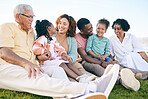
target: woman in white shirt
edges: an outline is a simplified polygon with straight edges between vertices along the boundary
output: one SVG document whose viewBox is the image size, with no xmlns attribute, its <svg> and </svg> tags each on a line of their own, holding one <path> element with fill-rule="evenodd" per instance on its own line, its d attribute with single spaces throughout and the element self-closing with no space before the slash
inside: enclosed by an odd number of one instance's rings
<svg viewBox="0 0 148 99">
<path fill-rule="evenodd" d="M 111 54 L 112 56 L 116 56 L 116 57 L 119 62 L 119 64 L 125 67 L 126 67 L 139 70 L 144 71 L 148 71 L 148 57 L 144 51 L 141 45 L 135 36 L 129 33 L 124 33 L 126 32 L 130 29 L 130 25 L 128 23 L 125 19 L 117 19 L 117 20 L 113 22 L 112 28 L 113 28 L 116 35 L 117 36 L 113 36 L 110 38 L 110 42 Z"/>
</svg>

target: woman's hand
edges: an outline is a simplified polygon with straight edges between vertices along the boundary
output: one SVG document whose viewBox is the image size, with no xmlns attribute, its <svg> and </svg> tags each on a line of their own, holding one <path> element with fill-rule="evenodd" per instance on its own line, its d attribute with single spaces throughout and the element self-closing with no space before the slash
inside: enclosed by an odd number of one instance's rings
<svg viewBox="0 0 148 99">
<path fill-rule="evenodd" d="M 72 60 L 70 56 L 69 56 L 65 53 L 64 52 L 61 56 L 62 59 L 66 61 L 69 61 L 71 64 Z"/>
<path fill-rule="evenodd" d="M 71 57 L 67 55 L 67 59 L 71 64 L 72 60 Z"/>
<path fill-rule="evenodd" d="M 62 53 L 61 55 L 61 59 L 65 60 L 66 61 L 67 61 L 67 57 L 66 53 Z"/>
</svg>

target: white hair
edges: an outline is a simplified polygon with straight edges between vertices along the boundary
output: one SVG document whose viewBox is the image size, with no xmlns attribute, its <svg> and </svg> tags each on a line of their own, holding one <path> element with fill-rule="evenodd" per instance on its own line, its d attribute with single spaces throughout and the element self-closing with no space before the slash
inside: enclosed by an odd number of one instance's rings
<svg viewBox="0 0 148 99">
<path fill-rule="evenodd" d="M 24 13 L 26 11 L 24 10 L 29 10 L 33 11 L 32 7 L 30 5 L 24 4 L 20 4 L 16 6 L 14 10 L 14 16 L 15 18 L 16 14 Z"/>
</svg>

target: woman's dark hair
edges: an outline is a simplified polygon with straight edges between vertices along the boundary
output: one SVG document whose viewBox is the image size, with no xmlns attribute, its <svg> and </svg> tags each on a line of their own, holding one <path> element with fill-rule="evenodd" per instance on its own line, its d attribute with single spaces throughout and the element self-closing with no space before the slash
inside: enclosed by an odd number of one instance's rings
<svg viewBox="0 0 148 99">
<path fill-rule="evenodd" d="M 98 20 L 97 26 L 99 23 L 104 24 L 106 25 L 106 29 L 108 29 L 108 28 L 110 24 L 110 23 L 107 19 L 103 18 L 103 19 Z"/>
<path fill-rule="evenodd" d="M 56 29 L 58 32 L 58 25 L 60 21 L 62 18 L 66 18 L 68 20 L 69 24 L 69 28 L 66 35 L 68 38 L 68 36 L 73 37 L 76 35 L 76 22 L 72 16 L 68 16 L 67 14 L 62 14 L 64 15 L 59 16 L 57 20 L 56 21 Z"/>
<path fill-rule="evenodd" d="M 35 29 L 37 33 L 37 38 L 38 38 L 43 35 L 48 39 L 50 39 L 51 38 L 47 30 L 48 27 L 52 25 L 52 23 L 47 20 L 41 20 L 43 21 L 37 20 L 36 22 Z"/>
<path fill-rule="evenodd" d="M 77 21 L 77 26 L 79 30 L 83 30 L 85 25 L 89 24 L 91 22 L 89 20 L 85 18 L 82 18 Z"/>
<path fill-rule="evenodd" d="M 120 27 L 124 30 L 123 31 L 127 32 L 130 28 L 130 26 L 126 20 L 124 19 L 117 19 L 117 20 L 113 22 L 112 29 L 114 29 L 114 25 L 117 24 L 122 26 Z"/>
</svg>

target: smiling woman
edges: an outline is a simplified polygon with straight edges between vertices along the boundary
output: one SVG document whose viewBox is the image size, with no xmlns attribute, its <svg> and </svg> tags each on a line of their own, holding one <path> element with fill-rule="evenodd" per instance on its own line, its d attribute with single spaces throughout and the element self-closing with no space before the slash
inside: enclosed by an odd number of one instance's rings
<svg viewBox="0 0 148 99">
<path fill-rule="evenodd" d="M 147 27 L 148 20 L 146 20 L 148 16 L 147 10 L 148 8 L 147 3 L 148 5 L 148 1 L 147 0 L 143 0 L 134 2 L 133 0 L 129 1 L 130 0 L 126 0 L 119 2 L 118 0 L 114 0 L 114 2 L 107 0 L 102 1 L 98 0 L 91 0 L 93 1 L 87 0 L 80 0 L 76 0 L 69 2 L 68 0 L 58 1 L 60 0 L 55 0 L 51 2 L 50 0 L 35 0 L 37 1 L 31 0 L 13 0 L 13 2 L 10 1 L 12 0 L 0 0 L 0 14 L 1 12 L 0 24 L 2 24 L 4 22 L 12 22 L 14 19 L 10 16 L 12 16 L 11 8 L 12 9 L 18 4 L 23 4 L 21 3 L 30 4 L 35 10 L 36 19 L 47 19 L 53 23 L 55 26 L 55 21 L 58 16 L 64 13 L 66 13 L 72 15 L 75 19 L 76 21 L 81 18 L 88 18 L 91 22 L 93 26 L 97 26 L 96 25 L 97 20 L 102 18 L 106 18 L 111 22 L 113 22 L 116 18 L 120 17 L 128 19 L 132 26 L 131 30 L 129 32 L 133 33 L 138 37 L 148 37 L 148 33 L 145 31 L 146 25 Z M 110 27 L 108 30 L 109 34 L 105 35 L 106 36 L 108 37 L 112 35 L 114 33 L 113 32 Z M 99 12 L 100 13 L 96 13 L 96 9 L 100 9 Z M 33 26 L 35 26 L 35 24 L 33 21 Z M 47 13 L 47 11 L 50 11 L 50 13 Z M 139 25 L 142 24 L 143 24 L 143 26 Z M 48 5 L 49 3 L 50 5 L 50 6 Z M 7 3 L 10 2 L 12 3 Z M 56 8 L 55 6 L 56 4 Z M 7 6 L 7 10 L 6 8 Z"/>
<path fill-rule="evenodd" d="M 66 15 L 68 14 L 64 14 L 59 17 L 58 18 L 56 22 L 56 26 L 57 24 L 56 28 L 57 32 L 56 37 L 57 41 L 63 46 L 68 53 L 69 54 L 71 55 L 73 61 L 76 61 L 77 55 L 76 57 L 77 53 L 76 48 L 77 50 L 76 44 L 77 44 L 75 39 L 74 38 L 74 37 L 76 33 L 76 22 L 73 17 Z M 74 51 L 70 52 L 71 43 L 69 42 L 73 42 L 73 50 Z"/>
<path fill-rule="evenodd" d="M 126 67 L 131 68 L 138 70 L 144 71 L 148 71 L 148 57 L 145 52 L 137 38 L 133 35 L 129 33 L 124 33 L 127 32 L 130 28 L 130 26 L 127 20 L 123 19 L 118 19 L 114 21 L 112 27 L 113 28 L 116 35 L 117 36 L 113 36 L 110 38 L 110 42 L 111 54 L 112 56 L 116 56 L 118 60 L 121 65 Z"/>
<path fill-rule="evenodd" d="M 96 76 L 92 74 L 88 74 L 88 71 L 87 73 L 81 64 L 80 64 L 76 61 L 77 57 L 77 43 L 75 38 L 74 37 L 76 33 L 76 22 L 73 17 L 66 14 L 64 14 L 58 17 L 56 22 L 57 26 L 56 28 L 57 30 L 57 34 L 53 36 L 55 36 L 57 40 L 60 44 L 65 50 L 70 57 L 72 61 L 71 63 L 66 64 L 68 67 L 69 68 L 77 74 L 79 76 L 73 76 L 72 72 L 66 72 L 68 75 L 69 76 L 80 82 L 88 82 L 93 80 L 97 77 Z M 67 71 L 66 68 L 63 67 L 65 71 Z"/>
<path fill-rule="evenodd" d="M 120 17 L 126 17 L 130 19 L 130 21 L 136 22 L 136 24 L 132 23 L 136 26 L 138 22 L 140 26 L 139 29 L 141 34 L 143 29 L 145 31 L 146 28 L 144 22 L 148 24 L 147 20 L 143 21 L 139 19 L 146 19 L 147 17 L 146 13 L 147 11 L 147 1 L 146 1 L 142 4 L 138 2 L 142 1 L 134 2 L 128 0 L 126 3 L 126 0 L 123 2 L 122 0 L 120 4 L 119 1 L 114 1 L 114 2 L 106 0 L 102 1 L 94 0 L 91 1 L 87 0 L 76 0 L 69 2 L 68 0 L 58 1 L 58 4 L 56 0 L 52 1 L 48 0 L 50 1 L 38 0 L 13 0 L 13 3 L 9 0 L 0 0 L 0 11 L 1 15 L 0 22 L 11 22 L 13 19 L 10 11 L 13 9 L 14 5 L 22 3 L 29 4 L 35 8 L 35 12 L 37 16 L 37 19 L 44 19 L 49 18 L 51 22 L 52 21 L 54 22 L 56 17 L 64 13 L 66 13 L 71 14 L 74 18 L 78 19 L 82 17 L 86 17 L 93 21 L 92 22 L 96 24 L 95 22 L 97 22 L 94 20 L 98 20 L 99 17 L 107 17 L 112 18 L 108 20 L 113 20 L 120 15 L 122 16 Z M 40 88 L 40 89 L 44 88 L 48 89 L 46 91 L 52 91 L 53 85 L 52 87 L 50 84 L 51 81 L 49 81 L 50 79 L 47 80 L 50 82 L 49 83 L 43 84 L 45 80 L 41 81 L 41 84 L 35 83 L 34 79 L 28 79 L 27 75 L 27 73 L 24 69 L 23 73 L 25 73 L 25 76 L 20 73 L 22 71 L 22 67 L 14 69 L 11 68 L 15 67 L 12 65 L 10 66 L 0 66 L 1 70 L 0 71 L 0 75 L 1 81 L 6 82 L 0 85 L 4 88 L 12 85 L 10 83 L 17 80 L 12 80 L 13 78 L 13 73 L 16 74 L 18 79 L 17 82 L 18 83 L 12 84 L 13 85 L 11 89 L 20 90 L 24 91 L 26 86 L 28 89 L 28 86 L 31 87 L 30 93 L 34 91 L 32 89 Z M 85 84 L 81 84 L 81 82 L 76 88 L 77 82 L 73 85 L 70 84 L 72 83 L 68 83 L 68 87 L 69 88 L 66 88 L 66 92 L 75 94 L 81 93 L 81 94 L 85 91 L 82 89 L 86 89 Z M 13 29 L 2 29 L 6 32 L 2 32 L 0 38 L 2 46 L 7 43 L 8 45 L 8 43 L 4 41 L 8 41 L 12 44 L 13 43 L 14 45 L 14 41 L 9 38 L 13 38 L 15 37 L 11 35 L 15 32 L 13 30 L 10 35 L 10 33 L 9 32 Z M 62 84 L 58 89 L 57 87 L 60 83 L 61 82 L 57 80 L 58 84 L 56 84 L 57 91 L 55 88 L 54 93 L 58 92 L 64 93 L 57 96 L 65 95 L 65 91 L 64 91 L 60 89 L 65 89 L 65 85 L 63 88 L 62 86 L 66 84 Z M 32 16 L 35 14 L 24 13 L 20 13 L 28 16 Z M 25 21 L 26 17 L 22 15 L 17 15 Z M 18 26 L 19 33 L 23 33 L 25 34 L 23 30 L 19 27 Z M 31 49 L 22 45 L 27 43 L 24 43 L 20 45 L 24 46 L 23 47 L 23 52 L 26 47 L 29 51 Z M 12 61 L 14 58 L 14 63 L 18 63 L 17 58 L 12 57 Z M 31 22 L 27 20 L 25 24 L 30 26 Z M 44 76 L 46 76 L 45 79 L 49 77 L 47 76 L 49 75 L 44 75 L 40 78 L 44 80 Z M 39 68 L 34 65 L 29 64 L 28 66 Z M 7 74 L 10 78 L 8 81 L 6 74 L 6 72 L 10 72 L 8 73 Z M 96 14 L 96 9 L 100 9 L 98 14 L 97 12 Z M 39 87 L 35 86 L 34 84 L 37 84 L 41 86 Z M 22 35 L 22 39 L 23 39 L 27 36 Z M 133 7 L 135 3 L 137 3 L 135 8 L 133 8 Z M 20 43 L 20 40 L 16 40 L 17 43 Z M 20 64 L 25 65 L 21 60 Z M 27 81 L 22 81 L 26 77 Z M 11 58 L 11 54 L 7 57 Z M 47 93 L 48 97 L 51 94 Z M 69 87 L 74 87 L 75 89 L 70 88 Z M 21 84 L 22 85 L 24 86 L 20 88 Z M 147 35 L 147 32 L 143 34 Z M 30 40 L 29 38 L 29 43 L 27 44 L 30 44 Z M 53 77 L 52 81 L 53 83 L 54 78 Z M 69 94 L 67 95 L 71 96 L 73 95 Z M 132 11 L 131 8 L 135 9 Z M 25 25 L 23 22 L 22 26 Z M 132 14 L 129 12 L 134 12 Z M 131 17 L 133 16 L 138 16 L 136 17 Z M 133 28 L 138 29 L 138 28 L 133 27 Z M 18 76 L 18 75 L 22 75 L 23 76 Z M 30 55 L 32 54 L 29 54 L 26 56 Z M 36 74 L 34 72 L 34 71 L 32 73 Z M 32 83 L 28 81 L 32 81 Z M 49 85 L 50 85 L 48 88 L 47 86 Z M 134 13 L 135 10 L 136 13 Z M 66 8 L 71 8 L 69 9 Z M 50 13 L 47 12 L 49 11 Z M 31 41 L 32 43 L 32 38 Z M 42 90 L 37 90 L 40 91 Z"/>
<path fill-rule="evenodd" d="M 16 13 L 15 17 L 18 24 L 14 23 L 7 23 L 0 25 L 0 77 L 0 88 L 14 90 L 19 91 L 23 91 L 35 94 L 47 96 L 60 97 L 66 97 L 70 98 L 73 97 L 78 96 L 84 93 L 87 88 L 87 83 L 85 84 L 69 82 L 69 81 L 66 74 L 62 68 L 57 66 L 47 66 L 44 68 L 44 72 L 43 74 L 43 69 L 39 66 L 37 65 L 36 61 L 35 56 L 32 51 L 32 47 L 34 42 L 34 32 L 33 32 L 31 27 L 30 27 L 33 20 L 34 19 L 18 14 L 21 13 L 28 16 L 33 16 L 33 10 L 30 10 L 31 6 L 29 5 L 23 4 L 19 4 L 15 9 L 17 13 Z M 58 75 L 62 77 L 61 79 L 57 78 L 55 78 L 59 76 L 55 76 Z M 78 89 L 80 88 L 81 90 Z"/>
</svg>

